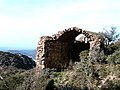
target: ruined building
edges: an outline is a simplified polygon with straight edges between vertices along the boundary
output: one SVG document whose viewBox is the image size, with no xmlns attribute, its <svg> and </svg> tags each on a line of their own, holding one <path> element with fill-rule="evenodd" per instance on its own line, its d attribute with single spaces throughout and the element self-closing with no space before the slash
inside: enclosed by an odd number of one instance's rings
<svg viewBox="0 0 120 90">
<path fill-rule="evenodd" d="M 71 28 L 67 29 L 66 29 L 62 31 L 59 31 L 58 33 L 51 36 L 44 36 L 40 37 L 40 41 L 38 42 L 37 53 L 37 69 L 40 70 L 43 68 L 65 68 L 69 66 L 70 59 L 73 62 L 80 61 L 79 57 L 79 53 L 84 50 L 89 50 L 97 44 L 100 46 L 102 41 L 102 39 L 95 34 L 78 28 L 74 27 Z M 82 37 L 77 41 L 78 40 L 74 40 L 76 39 L 78 35 L 80 35 L 81 34 L 85 36 L 83 37 Z"/>
</svg>

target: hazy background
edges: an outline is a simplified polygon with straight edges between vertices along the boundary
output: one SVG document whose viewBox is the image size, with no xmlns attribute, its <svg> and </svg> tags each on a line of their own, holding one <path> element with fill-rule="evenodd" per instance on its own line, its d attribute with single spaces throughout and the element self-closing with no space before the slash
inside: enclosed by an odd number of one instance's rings
<svg viewBox="0 0 120 90">
<path fill-rule="evenodd" d="M 63 29 L 71 27 L 76 26 L 85 30 L 96 31 L 96 32 L 101 31 L 105 28 L 109 29 L 112 25 L 113 26 L 117 27 L 117 31 L 120 32 L 120 1 L 118 0 L 0 0 L 0 49 L 36 49 L 37 45 L 38 40 L 39 42 L 39 37 L 45 35 L 50 35 L 54 34 L 58 31 L 62 31 Z"/>
</svg>

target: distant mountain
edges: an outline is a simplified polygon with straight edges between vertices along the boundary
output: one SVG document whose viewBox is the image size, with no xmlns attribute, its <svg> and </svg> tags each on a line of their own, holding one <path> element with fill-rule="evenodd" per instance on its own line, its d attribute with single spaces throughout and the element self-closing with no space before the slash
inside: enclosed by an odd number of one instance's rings
<svg viewBox="0 0 120 90">
<path fill-rule="evenodd" d="M 5 51 L 9 50 L 9 47 L 0 47 L 0 51 Z"/>
<path fill-rule="evenodd" d="M 36 52 L 37 54 L 36 49 L 32 50 L 6 50 L 9 52 L 15 54 L 20 53 L 29 57 L 35 60 L 36 62 Z"/>
<path fill-rule="evenodd" d="M 6 52 L 0 51 L 0 66 L 3 66 L 12 67 L 10 66 L 15 67 L 19 69 L 26 69 L 26 70 L 34 68 L 36 65 L 35 61 L 33 61 L 33 59 L 28 57 L 28 56 L 20 54 L 13 54 L 9 52 Z"/>
</svg>

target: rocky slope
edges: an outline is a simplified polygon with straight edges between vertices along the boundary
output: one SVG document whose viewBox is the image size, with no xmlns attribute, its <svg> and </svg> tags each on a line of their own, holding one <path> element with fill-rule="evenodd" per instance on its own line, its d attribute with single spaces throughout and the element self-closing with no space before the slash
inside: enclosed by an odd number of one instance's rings
<svg viewBox="0 0 120 90">
<path fill-rule="evenodd" d="M 34 62 L 32 59 L 27 56 L 20 54 L 14 54 L 7 52 L 0 51 L 0 66 L 11 66 L 21 69 L 30 69 L 36 66 L 35 60 Z"/>
</svg>

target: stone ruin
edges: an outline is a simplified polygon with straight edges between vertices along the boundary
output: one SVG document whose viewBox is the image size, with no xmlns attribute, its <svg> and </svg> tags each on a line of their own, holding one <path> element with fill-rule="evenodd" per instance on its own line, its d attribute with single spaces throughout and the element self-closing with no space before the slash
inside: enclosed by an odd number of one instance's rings
<svg viewBox="0 0 120 90">
<path fill-rule="evenodd" d="M 40 41 L 38 42 L 37 53 L 37 70 L 39 71 L 44 68 L 62 68 L 60 69 L 65 68 L 67 68 L 69 65 L 70 61 L 74 62 L 79 61 L 80 61 L 79 54 L 81 51 L 86 50 L 91 50 L 93 46 L 94 47 L 97 43 L 100 47 L 101 45 L 102 39 L 96 34 L 91 32 L 80 29 L 76 27 L 71 27 L 73 28 L 69 28 L 62 31 L 58 31 L 58 33 L 51 36 L 44 36 L 40 37 Z M 80 38 L 80 41 L 76 41 L 75 38 L 79 35 L 81 34 L 85 36 L 84 38 Z"/>
</svg>

